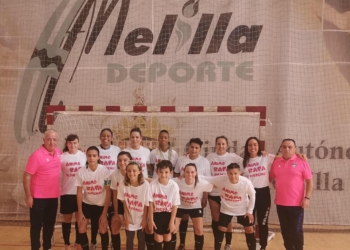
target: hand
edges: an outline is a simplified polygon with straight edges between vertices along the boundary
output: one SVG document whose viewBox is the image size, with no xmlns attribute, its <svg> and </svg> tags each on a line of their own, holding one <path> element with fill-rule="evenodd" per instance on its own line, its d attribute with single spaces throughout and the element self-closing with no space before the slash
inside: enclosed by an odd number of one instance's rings
<svg viewBox="0 0 350 250">
<path fill-rule="evenodd" d="M 295 154 L 300 158 L 305 161 L 308 161 L 308 159 L 306 155 L 305 154 L 301 154 L 297 153 Z"/>
<path fill-rule="evenodd" d="M 265 151 L 261 151 L 263 157 L 264 155 L 264 157 L 268 156 L 269 153 Z"/>
<path fill-rule="evenodd" d="M 254 223 L 254 216 L 252 214 L 248 213 L 246 213 L 244 217 L 244 218 L 248 217 L 249 218 L 249 222 L 252 223 Z"/>
<path fill-rule="evenodd" d="M 181 180 L 186 177 L 183 175 L 181 176 L 176 177 L 180 180 Z"/>
<path fill-rule="evenodd" d="M 157 228 L 153 220 L 151 221 L 149 221 L 148 227 L 151 232 L 153 233 L 153 229 L 157 229 Z"/>
<path fill-rule="evenodd" d="M 25 200 L 26 204 L 29 208 L 32 208 L 33 206 L 33 200 L 32 196 L 27 196 Z"/>
<path fill-rule="evenodd" d="M 168 233 L 174 233 L 176 230 L 175 224 L 172 222 L 171 223 L 170 221 L 169 226 L 168 228 L 170 232 Z"/>
<path fill-rule="evenodd" d="M 99 219 L 99 223 L 100 227 L 105 228 L 107 228 L 108 225 L 107 214 L 102 214 Z"/>
<path fill-rule="evenodd" d="M 308 208 L 310 204 L 310 200 L 305 198 L 302 200 L 301 206 L 305 209 Z"/>
<path fill-rule="evenodd" d="M 144 218 L 141 222 L 142 231 L 145 231 L 145 229 L 147 226 L 147 220 L 145 219 Z"/>
<path fill-rule="evenodd" d="M 83 213 L 81 212 L 77 212 L 77 218 L 76 218 L 78 225 L 78 227 L 81 227 L 83 223 L 83 222 L 85 219 L 85 217 Z"/>
</svg>

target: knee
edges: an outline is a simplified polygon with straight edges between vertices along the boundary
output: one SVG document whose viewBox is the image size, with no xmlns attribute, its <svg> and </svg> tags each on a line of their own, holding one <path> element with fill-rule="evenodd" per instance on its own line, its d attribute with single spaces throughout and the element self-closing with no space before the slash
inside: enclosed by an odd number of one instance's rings
<svg viewBox="0 0 350 250">
<path fill-rule="evenodd" d="M 227 230 L 227 228 L 225 227 L 219 226 L 218 229 L 222 232 L 226 232 Z"/>
<path fill-rule="evenodd" d="M 245 233 L 248 234 L 254 233 L 254 231 L 253 226 L 248 226 L 250 227 L 244 227 Z"/>
</svg>

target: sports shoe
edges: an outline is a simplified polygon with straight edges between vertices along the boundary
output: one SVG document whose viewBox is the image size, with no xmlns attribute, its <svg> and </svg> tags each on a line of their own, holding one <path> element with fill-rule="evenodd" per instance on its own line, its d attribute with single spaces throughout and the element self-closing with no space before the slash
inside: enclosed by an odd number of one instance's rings
<svg viewBox="0 0 350 250">
<path fill-rule="evenodd" d="M 185 249 L 184 245 L 179 245 L 178 250 L 185 250 Z"/>
<path fill-rule="evenodd" d="M 90 244 L 89 250 L 96 250 L 97 248 L 97 244 L 93 245 L 95 244 Z"/>
<path fill-rule="evenodd" d="M 231 250 L 231 245 L 227 244 L 226 244 L 224 248 L 224 250 Z"/>
</svg>

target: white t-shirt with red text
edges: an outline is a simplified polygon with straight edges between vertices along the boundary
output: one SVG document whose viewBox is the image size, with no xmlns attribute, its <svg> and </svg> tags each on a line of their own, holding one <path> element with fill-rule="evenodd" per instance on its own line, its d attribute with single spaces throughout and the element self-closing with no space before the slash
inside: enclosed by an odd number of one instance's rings
<svg viewBox="0 0 350 250">
<path fill-rule="evenodd" d="M 65 152 L 60 156 L 61 162 L 62 179 L 61 180 L 61 195 L 76 195 L 77 190 L 76 183 L 76 177 L 75 177 L 77 173 L 81 168 L 86 166 L 86 155 L 82 151 L 78 150 L 76 154 L 70 154 L 69 152 Z"/>
<path fill-rule="evenodd" d="M 258 156 L 254 158 L 250 158 L 248 163 L 244 170 L 244 176 L 245 176 L 250 179 L 253 184 L 254 188 L 261 188 L 269 186 L 269 170 L 268 172 L 269 167 L 273 162 L 275 158 L 275 155 L 269 154 L 266 156 Z"/>
<path fill-rule="evenodd" d="M 172 179 L 178 184 L 179 188 L 179 190 L 181 205 L 179 205 L 179 208 L 186 209 L 192 209 L 201 208 L 201 202 L 203 195 L 204 192 L 209 192 L 213 189 L 213 185 L 204 179 L 202 178 L 198 178 L 198 181 L 195 187 L 194 183 L 190 185 L 186 185 L 185 178 L 180 179 L 176 178 Z"/>
<path fill-rule="evenodd" d="M 130 185 L 126 186 L 122 180 L 118 188 L 118 194 L 117 198 L 122 201 L 124 201 L 128 210 L 129 217 L 131 224 L 128 230 L 131 231 L 135 231 L 141 228 L 141 224 L 143 216 L 145 206 L 149 206 L 149 195 L 148 197 L 150 185 L 147 181 L 136 187 Z"/>
<path fill-rule="evenodd" d="M 162 152 L 159 148 L 155 148 L 157 149 L 152 150 L 150 154 L 150 164 L 155 164 L 154 167 L 154 171 L 152 177 L 153 179 L 157 179 L 158 177 L 157 173 L 156 164 L 160 162 L 162 160 L 169 160 L 169 150 L 165 151 L 167 152 Z M 176 151 L 172 149 L 171 160 L 174 168 L 176 164 L 176 163 L 178 159 L 178 155 Z"/>
<path fill-rule="evenodd" d="M 174 172 L 180 174 L 181 177 L 184 173 L 185 166 L 189 163 L 193 163 L 196 165 L 197 169 L 197 174 L 200 175 L 207 176 L 211 176 L 210 170 L 210 166 L 209 161 L 205 158 L 203 156 L 199 155 L 196 159 L 192 160 L 189 157 L 189 155 L 185 156 L 180 156 L 176 164 Z"/>
<path fill-rule="evenodd" d="M 239 180 L 236 184 L 232 184 L 229 179 L 227 175 L 225 176 L 207 177 L 203 177 L 211 183 L 216 186 L 221 198 L 221 205 L 220 212 L 228 215 L 235 216 L 239 216 L 244 215 L 248 213 L 252 214 L 254 209 L 255 201 L 255 190 L 250 180 L 243 176 L 239 176 Z"/>
<path fill-rule="evenodd" d="M 135 161 L 141 164 L 142 168 L 142 173 L 145 178 L 149 177 L 148 176 L 148 173 L 147 164 L 150 164 L 150 151 L 148 148 L 141 146 L 140 147 L 138 150 L 135 150 L 130 147 L 127 148 L 123 150 L 130 153 L 132 157 L 132 161 Z"/>
<path fill-rule="evenodd" d="M 123 182 L 124 178 L 124 177 L 119 169 L 116 169 L 110 176 L 111 182 L 111 186 L 109 187 L 113 190 L 118 190 L 118 188 L 121 182 Z"/>
<path fill-rule="evenodd" d="M 158 179 L 154 179 L 150 184 L 149 195 L 149 202 L 153 202 L 154 206 L 154 212 L 172 212 L 172 207 L 174 206 L 178 206 L 182 203 L 180 201 L 179 188 L 177 184 L 174 180 L 170 179 L 168 180 L 168 184 L 166 185 L 161 184 Z"/>
<path fill-rule="evenodd" d="M 121 151 L 119 147 L 114 145 L 112 145 L 107 149 L 103 149 L 100 145 L 96 147 L 99 149 L 100 154 L 100 158 L 101 164 L 105 166 L 110 172 L 111 174 L 116 168 L 117 170 L 117 161 L 118 155 Z"/>
<path fill-rule="evenodd" d="M 229 153 L 227 152 L 223 155 L 219 155 L 215 153 L 211 153 L 205 158 L 209 161 L 210 165 L 210 168 L 211 176 L 218 176 L 227 175 L 226 170 L 227 166 L 232 163 L 237 163 L 240 167 L 242 172 L 243 170 L 243 160 L 241 157 L 234 153 Z M 215 196 L 219 196 L 219 192 L 214 188 L 210 194 L 208 195 Z"/>
<path fill-rule="evenodd" d="M 108 169 L 102 165 L 98 164 L 98 166 L 94 172 L 88 167 L 84 167 L 79 170 L 76 176 L 76 186 L 82 187 L 83 191 L 83 202 L 87 204 L 100 206 L 104 206 L 106 197 L 106 186 L 110 186 L 110 173 Z"/>
</svg>

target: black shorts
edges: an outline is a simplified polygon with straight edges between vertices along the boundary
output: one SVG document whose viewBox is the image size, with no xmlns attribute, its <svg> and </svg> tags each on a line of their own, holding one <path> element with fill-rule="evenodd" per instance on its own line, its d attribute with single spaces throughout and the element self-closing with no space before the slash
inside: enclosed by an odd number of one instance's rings
<svg viewBox="0 0 350 250">
<path fill-rule="evenodd" d="M 188 209 L 179 208 L 177 209 L 176 218 L 182 218 L 184 214 L 188 214 L 190 217 L 191 218 L 199 218 L 203 217 L 203 210 L 202 208 Z"/>
<path fill-rule="evenodd" d="M 215 201 L 215 202 L 221 206 L 221 197 L 219 196 L 214 196 L 208 195 L 208 199 Z"/>
<path fill-rule="evenodd" d="M 154 228 L 154 232 L 159 235 L 169 234 L 170 230 L 169 229 L 168 230 L 171 217 L 171 213 L 169 212 L 157 212 L 153 214 L 153 219 L 157 229 Z"/>
<path fill-rule="evenodd" d="M 94 218 L 99 218 L 103 212 L 104 206 L 100 206 L 87 204 L 83 202 L 82 205 L 82 210 L 85 217 L 85 218 L 89 219 Z"/>
<path fill-rule="evenodd" d="M 123 202 L 122 201 L 118 199 L 117 202 L 118 200 L 118 214 L 120 215 L 124 215 L 124 209 Z"/>
<path fill-rule="evenodd" d="M 224 227 L 227 228 L 229 223 L 230 223 L 233 217 L 232 215 L 228 215 L 220 212 L 218 226 Z M 238 223 L 245 227 L 252 226 L 254 225 L 254 223 L 250 223 L 249 220 L 249 218 L 247 217 L 244 218 L 244 215 L 240 216 L 236 216 L 237 218 L 237 223 Z"/>
<path fill-rule="evenodd" d="M 72 214 L 78 211 L 76 195 L 62 195 L 60 198 L 60 213 L 63 214 Z"/>
</svg>

